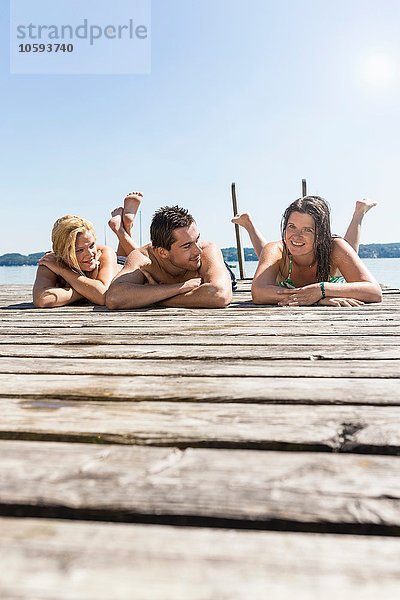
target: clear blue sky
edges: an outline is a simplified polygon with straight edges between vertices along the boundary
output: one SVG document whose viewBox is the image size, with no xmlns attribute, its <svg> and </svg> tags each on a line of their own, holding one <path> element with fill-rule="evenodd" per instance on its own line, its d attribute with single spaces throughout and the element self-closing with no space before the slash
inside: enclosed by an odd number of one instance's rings
<svg viewBox="0 0 400 600">
<path fill-rule="evenodd" d="M 146 240 L 152 212 L 163 204 L 180 204 L 192 210 L 203 236 L 225 246 L 234 245 L 234 231 L 231 225 L 230 182 L 237 181 L 240 208 L 251 212 L 268 240 L 278 238 L 280 217 L 286 206 L 300 194 L 301 177 L 308 178 L 310 192 L 326 196 L 332 207 L 334 232 L 343 234 L 355 200 L 368 195 L 380 203 L 366 218 L 362 242 L 399 242 L 398 173 L 400 162 L 400 2 L 396 0 L 213 0 L 152 0 L 152 66 L 150 75 L 103 76 L 99 75 L 11 75 L 9 67 L 9 10 L 6 1 L 1 2 L 0 71 L 1 75 L 0 184 L 2 208 L 0 252 L 33 252 L 49 249 L 52 222 L 65 213 L 81 214 L 94 222 L 100 241 L 104 241 L 104 225 L 112 208 L 120 204 L 125 193 L 136 188 L 145 194 L 142 214 Z M 115 245 L 110 231 L 106 240 Z"/>
</svg>

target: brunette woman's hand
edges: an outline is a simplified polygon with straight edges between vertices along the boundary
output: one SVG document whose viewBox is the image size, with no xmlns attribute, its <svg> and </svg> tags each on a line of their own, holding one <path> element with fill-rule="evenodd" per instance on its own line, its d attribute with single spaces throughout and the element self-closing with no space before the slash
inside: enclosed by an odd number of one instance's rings
<svg viewBox="0 0 400 600">
<path fill-rule="evenodd" d="M 353 298 L 327 298 L 321 299 L 317 304 L 323 306 L 346 307 L 356 307 L 364 305 L 364 302 L 358 300 Z"/>
<path fill-rule="evenodd" d="M 282 300 L 277 304 L 280 306 L 307 306 L 315 304 L 320 300 L 322 295 L 320 285 L 319 283 L 315 283 L 299 288 L 290 289 L 282 288 L 276 292 L 277 294 L 282 295 Z"/>
</svg>

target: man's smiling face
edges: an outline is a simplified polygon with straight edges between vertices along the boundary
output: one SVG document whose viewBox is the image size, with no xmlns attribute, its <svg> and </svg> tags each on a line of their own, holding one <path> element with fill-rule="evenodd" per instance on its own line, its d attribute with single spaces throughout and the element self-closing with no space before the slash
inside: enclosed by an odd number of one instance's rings
<svg viewBox="0 0 400 600">
<path fill-rule="evenodd" d="M 189 227 L 180 227 L 174 230 L 173 234 L 174 238 L 168 257 L 173 266 L 186 270 L 193 271 L 197 271 L 200 267 L 201 263 L 202 245 L 201 247 L 200 236 L 196 223 L 194 221 Z"/>
</svg>

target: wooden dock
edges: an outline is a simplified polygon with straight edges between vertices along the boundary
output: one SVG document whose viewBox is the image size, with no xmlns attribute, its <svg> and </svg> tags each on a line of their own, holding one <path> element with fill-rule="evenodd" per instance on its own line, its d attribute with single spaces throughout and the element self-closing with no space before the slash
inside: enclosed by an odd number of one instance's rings
<svg viewBox="0 0 400 600">
<path fill-rule="evenodd" d="M 255 307 L 251 302 L 248 282 L 242 282 L 231 306 L 223 310 L 192 310 L 153 308 L 117 313 L 90 304 L 50 310 L 33 309 L 28 286 L 0 286 L 0 599 L 29 600 L 266 600 L 395 599 L 400 591 L 400 292 L 386 292 L 383 304 L 350 309 Z"/>
</svg>

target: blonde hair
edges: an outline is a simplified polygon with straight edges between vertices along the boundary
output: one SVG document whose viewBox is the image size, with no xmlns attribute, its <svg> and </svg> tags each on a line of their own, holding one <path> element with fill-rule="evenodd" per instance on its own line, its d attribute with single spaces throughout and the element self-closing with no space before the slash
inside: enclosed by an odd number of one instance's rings
<svg viewBox="0 0 400 600">
<path fill-rule="evenodd" d="M 95 232 L 92 223 L 81 217 L 73 215 L 66 215 L 56 220 L 52 230 L 52 246 L 54 254 L 69 267 L 82 273 L 76 255 L 75 247 L 77 235 L 86 231 L 91 232 L 95 238 Z"/>
</svg>

